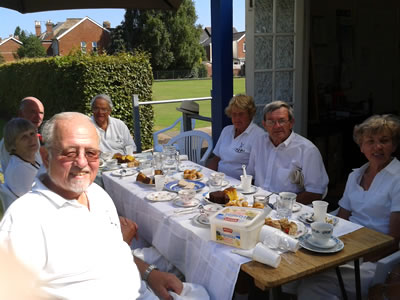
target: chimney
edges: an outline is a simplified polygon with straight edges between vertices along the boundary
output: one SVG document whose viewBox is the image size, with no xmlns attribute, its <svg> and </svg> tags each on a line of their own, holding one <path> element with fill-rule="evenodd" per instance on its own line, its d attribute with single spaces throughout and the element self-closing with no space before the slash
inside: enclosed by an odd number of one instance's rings
<svg viewBox="0 0 400 300">
<path fill-rule="evenodd" d="M 2 39 L 0 36 L 0 44 L 2 40 Z"/>
<path fill-rule="evenodd" d="M 35 21 L 35 32 L 37 37 L 39 37 L 41 34 L 41 26 L 40 21 Z"/>
<path fill-rule="evenodd" d="M 111 23 L 108 21 L 103 21 L 103 27 L 107 29 L 110 29 L 111 27 Z"/>
<path fill-rule="evenodd" d="M 46 23 L 46 29 L 47 39 L 49 39 L 53 38 L 53 22 L 52 24 L 51 20 L 48 20 Z"/>
</svg>

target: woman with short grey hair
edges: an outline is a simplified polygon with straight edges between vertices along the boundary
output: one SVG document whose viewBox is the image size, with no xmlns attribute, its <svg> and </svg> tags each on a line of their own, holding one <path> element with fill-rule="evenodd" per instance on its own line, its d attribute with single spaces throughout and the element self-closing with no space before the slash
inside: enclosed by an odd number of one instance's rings
<svg viewBox="0 0 400 300">
<path fill-rule="evenodd" d="M 5 185 L 14 196 L 14 200 L 31 190 L 32 185 L 40 167 L 40 163 L 35 160 L 35 155 L 39 148 L 39 145 L 37 135 L 37 128 L 28 120 L 21 118 L 13 118 L 4 126 L 4 142 L 6 150 L 10 153 L 11 157 L 4 174 Z"/>
<path fill-rule="evenodd" d="M 266 135 L 266 132 L 252 121 L 256 111 L 256 107 L 252 97 L 251 96 L 239 94 L 232 98 L 225 110 L 226 115 L 231 118 L 232 124 L 225 127 L 222 131 L 213 152 L 215 156 L 210 161 L 207 166 L 211 169 L 217 170 L 237 179 L 240 179 L 243 165 L 248 165 L 250 153 L 254 140 Z"/>
</svg>

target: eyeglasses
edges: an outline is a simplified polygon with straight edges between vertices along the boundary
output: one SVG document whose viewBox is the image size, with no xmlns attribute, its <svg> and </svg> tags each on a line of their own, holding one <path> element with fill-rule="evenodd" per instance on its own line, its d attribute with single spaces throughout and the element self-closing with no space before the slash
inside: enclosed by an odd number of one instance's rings
<svg viewBox="0 0 400 300">
<path fill-rule="evenodd" d="M 277 121 L 271 120 L 266 120 L 265 122 L 267 126 L 271 127 L 275 125 L 275 124 L 279 124 L 279 126 L 283 126 L 289 122 L 289 120 L 279 119 L 281 120 L 275 120 Z"/>
<path fill-rule="evenodd" d="M 62 159 L 68 161 L 75 161 L 79 155 L 80 151 L 77 149 L 64 149 L 66 150 L 54 149 L 58 152 L 57 155 Z M 99 159 L 99 157 L 101 153 L 101 151 L 96 149 L 85 149 L 85 150 L 84 154 L 88 162 L 93 162 Z"/>
<path fill-rule="evenodd" d="M 94 107 L 93 110 L 93 112 L 97 113 L 98 112 L 105 113 L 110 111 L 109 108 L 100 108 Z"/>
</svg>

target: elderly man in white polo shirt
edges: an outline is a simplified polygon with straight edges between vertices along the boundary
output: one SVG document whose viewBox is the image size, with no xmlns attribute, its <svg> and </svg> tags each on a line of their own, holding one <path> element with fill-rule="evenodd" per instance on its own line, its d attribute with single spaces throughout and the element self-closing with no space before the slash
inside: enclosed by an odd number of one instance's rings
<svg viewBox="0 0 400 300">
<path fill-rule="evenodd" d="M 100 145 L 100 149 L 102 152 L 117 153 L 124 155 L 132 155 L 136 150 L 136 146 L 128 128 L 123 121 L 112 117 L 110 115 L 113 108 L 113 104 L 111 99 L 108 95 L 100 94 L 91 99 L 91 107 L 93 114 L 92 119 L 95 126 L 101 137 Z"/>
<path fill-rule="evenodd" d="M 320 152 L 312 142 L 305 138 L 293 132 L 294 116 L 292 107 L 285 102 L 281 101 L 274 101 L 265 106 L 263 112 L 264 118 L 262 122 L 264 127 L 268 133 L 265 138 L 261 139 L 255 140 L 250 155 L 250 159 L 248 169 L 248 173 L 254 176 L 256 185 L 274 193 L 285 192 L 293 192 L 297 194 L 297 201 L 304 204 L 309 204 L 314 200 L 320 199 L 325 192 L 329 181 Z"/>
<path fill-rule="evenodd" d="M 139 274 L 161 299 L 173 299 L 169 292 L 181 294 L 183 287 L 182 282 L 174 275 L 157 270 L 154 265 L 149 265 L 137 258 L 133 259 L 130 247 L 124 242 L 119 219 L 114 204 L 106 192 L 93 182 L 99 166 L 99 137 L 89 117 L 81 114 L 68 112 L 56 115 L 46 123 L 43 132 L 44 146 L 40 150 L 47 173 L 37 179 L 33 190 L 15 201 L 6 212 L 0 224 L 0 246 L 13 253 L 25 265 L 38 274 L 42 290 L 50 295 L 52 299 L 67 299 L 72 300 L 85 299 L 127 299 L 159 299 L 147 290 L 139 289 L 141 285 Z M 207 295 L 203 293 L 198 299 L 207 299 Z M 131 230 L 136 230 L 135 225 Z"/>
</svg>

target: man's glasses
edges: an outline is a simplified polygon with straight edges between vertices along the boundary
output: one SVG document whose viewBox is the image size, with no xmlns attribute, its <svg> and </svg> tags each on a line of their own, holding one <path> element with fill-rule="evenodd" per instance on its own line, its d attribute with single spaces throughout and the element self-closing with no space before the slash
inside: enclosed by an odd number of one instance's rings
<svg viewBox="0 0 400 300">
<path fill-rule="evenodd" d="M 283 126 L 289 122 L 289 120 L 281 119 L 279 120 L 275 120 L 277 121 L 271 120 L 266 120 L 265 122 L 267 126 L 271 127 L 275 125 L 276 124 L 280 125 L 278 126 Z"/>
<path fill-rule="evenodd" d="M 76 149 L 63 150 L 59 150 L 55 150 L 58 151 L 58 156 L 62 159 L 68 161 L 75 161 L 79 155 L 80 151 Z M 85 150 L 84 154 L 88 162 L 93 162 L 99 159 L 101 152 L 100 150 L 92 149 L 85 149 Z"/>
</svg>

